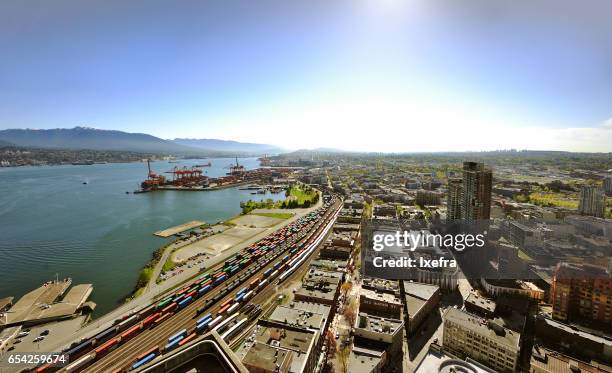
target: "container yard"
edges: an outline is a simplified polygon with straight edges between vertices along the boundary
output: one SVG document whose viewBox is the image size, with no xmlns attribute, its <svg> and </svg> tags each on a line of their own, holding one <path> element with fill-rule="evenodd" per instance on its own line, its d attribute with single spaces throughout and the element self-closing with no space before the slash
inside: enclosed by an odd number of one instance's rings
<svg viewBox="0 0 612 373">
<path fill-rule="evenodd" d="M 176 166 L 170 170 L 163 172 L 170 177 L 158 173 L 151 168 L 150 160 L 147 160 L 147 178 L 140 184 L 140 189 L 134 192 L 139 193 L 162 190 L 191 191 L 205 191 L 218 189 L 267 181 L 274 177 L 283 178 L 294 169 L 290 168 L 270 168 L 266 167 L 248 170 L 242 165 L 238 163 L 237 157 L 235 163 L 229 166 L 229 172 L 224 176 L 213 178 L 205 175 L 202 169 L 203 165 L 195 165 L 191 167 L 184 166 L 180 167 Z M 270 186 L 268 190 L 277 192 L 281 190 L 277 187 Z M 264 192 L 267 188 L 258 188 L 256 192 L 260 190 Z"/>
<path fill-rule="evenodd" d="M 117 320 L 113 326 L 88 338 L 74 343 L 65 351 L 70 357 L 71 364 L 62 370 L 71 372 L 87 370 L 92 372 L 128 370 L 139 364 L 144 365 L 158 356 L 174 349 L 183 341 L 188 342 L 214 329 L 227 340 L 233 337 L 252 313 L 261 313 L 261 308 L 248 302 L 258 293 L 278 282 L 285 272 L 294 270 L 313 251 L 329 231 L 339 211 L 337 198 L 329 198 L 323 206 L 255 243 L 175 290 L 162 296 L 155 302 L 134 313 L 127 314 Z M 52 371 L 53 367 L 40 366 L 37 371 Z M 242 309 L 250 311 L 244 316 L 240 314 Z"/>
</svg>

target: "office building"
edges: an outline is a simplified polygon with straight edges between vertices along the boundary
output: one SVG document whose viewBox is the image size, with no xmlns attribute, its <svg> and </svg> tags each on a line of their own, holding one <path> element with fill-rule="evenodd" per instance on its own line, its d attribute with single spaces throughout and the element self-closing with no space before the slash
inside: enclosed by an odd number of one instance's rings
<svg viewBox="0 0 612 373">
<path fill-rule="evenodd" d="M 581 319 L 592 320 L 612 325 L 612 276 L 606 268 L 588 264 L 581 264 L 559 263 L 556 267 L 550 292 L 550 301 L 553 306 L 553 318 L 562 321 Z"/>
<path fill-rule="evenodd" d="M 608 175 L 604 180 L 603 185 L 605 194 L 608 196 L 612 196 L 612 175 Z"/>
<path fill-rule="evenodd" d="M 580 192 L 578 212 L 582 215 L 592 216 L 601 218 L 605 218 L 606 197 L 604 191 L 600 188 L 596 186 L 583 186 Z"/>
<path fill-rule="evenodd" d="M 474 222 L 480 220 L 490 220 L 492 183 L 492 171 L 485 168 L 483 163 L 473 162 L 464 162 L 463 165 L 462 195 L 461 210 L 462 218 L 468 222 Z"/>
<path fill-rule="evenodd" d="M 461 179 L 449 179 L 448 183 L 447 200 L 447 221 L 453 221 L 461 219 L 461 206 L 462 196 L 463 184 Z"/>
</svg>

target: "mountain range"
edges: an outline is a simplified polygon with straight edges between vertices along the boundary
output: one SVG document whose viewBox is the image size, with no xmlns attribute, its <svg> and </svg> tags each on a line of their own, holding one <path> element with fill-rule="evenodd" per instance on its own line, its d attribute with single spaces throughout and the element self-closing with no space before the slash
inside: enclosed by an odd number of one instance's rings
<svg viewBox="0 0 612 373">
<path fill-rule="evenodd" d="M 44 129 L 12 129 L 0 130 L 0 146 L 12 146 L 54 149 L 81 149 L 119 151 L 127 151 L 149 153 L 170 154 L 188 156 L 223 156 L 246 155 L 278 154 L 281 149 L 272 145 L 245 143 L 231 141 L 208 139 L 185 139 L 167 140 L 143 133 L 131 133 L 113 130 L 106 130 L 84 127 L 76 127 L 72 128 Z"/>
<path fill-rule="evenodd" d="M 186 146 L 211 150 L 243 153 L 276 155 L 287 151 L 288 150 L 273 145 L 253 143 L 246 143 L 228 140 L 210 139 L 197 139 L 177 138 L 171 141 L 175 143 Z"/>
</svg>

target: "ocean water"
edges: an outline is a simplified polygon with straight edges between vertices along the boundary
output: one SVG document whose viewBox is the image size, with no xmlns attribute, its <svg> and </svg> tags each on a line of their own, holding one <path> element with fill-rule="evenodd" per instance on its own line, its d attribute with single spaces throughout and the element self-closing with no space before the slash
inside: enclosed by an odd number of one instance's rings
<svg viewBox="0 0 612 373">
<path fill-rule="evenodd" d="M 224 220 L 240 212 L 240 200 L 272 198 L 276 200 L 284 198 L 284 194 L 251 195 L 249 191 L 233 188 L 203 192 L 164 191 L 139 194 L 125 194 L 136 189 L 147 173 L 146 163 L 74 165 L 38 167 L 0 168 L 0 298 L 11 296 L 18 297 L 46 281 L 56 278 L 73 277 L 74 284 L 89 283 L 95 285 L 91 299 L 97 303 L 96 316 L 110 311 L 132 290 L 141 268 L 151 259 L 151 252 L 168 241 L 152 235 L 153 232 L 191 220 L 202 220 L 212 223 Z M 212 167 L 203 168 L 210 177 L 223 176 L 234 159 L 210 159 Z M 158 173 L 168 171 L 173 168 L 208 162 L 210 160 L 186 160 L 179 163 L 154 162 L 151 167 Z M 239 159 L 247 169 L 258 168 L 257 158 Z"/>
</svg>

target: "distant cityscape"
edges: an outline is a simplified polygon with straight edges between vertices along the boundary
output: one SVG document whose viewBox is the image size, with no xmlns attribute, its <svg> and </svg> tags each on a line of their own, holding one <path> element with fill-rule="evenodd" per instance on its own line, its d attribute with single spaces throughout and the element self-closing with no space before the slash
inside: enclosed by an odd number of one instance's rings
<svg viewBox="0 0 612 373">
<path fill-rule="evenodd" d="M 194 221 L 155 234 L 175 237 L 174 246 L 167 246 L 152 265 L 160 271 L 143 283 L 143 294 L 130 301 L 138 311 L 122 317 L 92 340 L 88 330 L 105 319 L 84 323 L 79 332 L 86 344 L 51 344 L 77 358 L 65 368 L 70 371 L 105 371 L 118 368 L 147 372 L 175 370 L 186 361 L 197 370 L 211 362 L 205 356 L 218 355 L 217 368 L 237 372 L 454 372 L 608 372 L 612 362 L 612 183 L 612 160 L 609 155 L 514 151 L 466 154 L 396 155 L 301 151 L 260 157 L 261 168 L 248 171 L 236 161 L 226 176 L 213 180 L 193 171 L 163 180 L 151 170 L 142 187 L 153 193 L 178 193 L 182 190 L 208 190 L 215 184 L 244 185 L 255 194 L 259 190 L 286 190 L 286 202 L 256 204 L 229 222 L 210 227 Z M 372 232 L 400 232 L 462 233 L 482 228 L 487 235 L 486 246 L 465 251 L 443 243 L 408 250 L 397 248 L 382 252 L 386 260 L 452 258 L 456 266 L 403 268 L 400 272 L 370 273 L 367 264 L 372 258 Z M 26 296 L 13 305 L 12 298 L 2 302 L 7 325 L 0 339 L 5 354 L 16 351 L 14 342 L 30 324 L 43 329 L 49 320 L 24 305 Z M 96 306 L 85 302 L 91 289 L 81 286 L 59 301 L 50 300 L 48 315 L 86 315 Z M 259 229 L 259 224 L 272 224 L 271 233 L 261 233 L 253 243 L 235 244 L 244 251 L 221 250 L 214 254 L 212 245 L 234 229 Z M 148 294 L 150 286 L 168 289 L 163 295 Z M 66 297 L 78 299 L 79 307 L 66 308 Z M 66 282 L 53 285 L 65 291 Z M 164 257 L 168 251 L 176 264 Z M 317 190 L 323 198 L 312 198 Z"/>
</svg>

